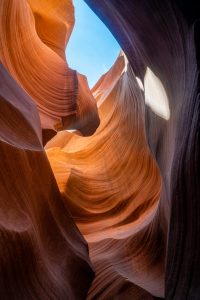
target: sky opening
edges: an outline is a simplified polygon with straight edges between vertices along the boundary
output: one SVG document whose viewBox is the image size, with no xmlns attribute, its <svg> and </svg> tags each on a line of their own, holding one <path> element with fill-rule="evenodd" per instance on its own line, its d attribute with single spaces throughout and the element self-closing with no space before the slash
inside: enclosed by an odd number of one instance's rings
<svg viewBox="0 0 200 300">
<path fill-rule="evenodd" d="M 89 85 L 91 88 L 101 76 L 103 74 L 108 71 L 115 61 L 120 51 L 120 46 L 105 25 L 95 14 L 87 5 L 83 0 L 74 0 L 75 14 L 75 25 L 66 50 L 66 54 L 68 63 L 70 67 L 87 76 Z"/>
</svg>

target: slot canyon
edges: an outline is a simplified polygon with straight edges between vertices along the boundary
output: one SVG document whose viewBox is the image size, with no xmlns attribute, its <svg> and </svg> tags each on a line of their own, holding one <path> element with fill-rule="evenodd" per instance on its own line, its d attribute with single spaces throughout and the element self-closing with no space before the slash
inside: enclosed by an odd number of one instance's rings
<svg viewBox="0 0 200 300">
<path fill-rule="evenodd" d="M 110 31 L 122 49 L 113 65 L 100 77 L 91 89 L 86 76 L 71 68 L 65 51 L 75 24 L 75 9 L 72 0 L 0 0 L 0 300 L 150 300 L 156 299 L 179 300 L 200 300 L 200 97 L 199 93 L 200 81 L 199 73 L 200 63 L 200 3 L 190 0 L 84 0 Z"/>
</svg>

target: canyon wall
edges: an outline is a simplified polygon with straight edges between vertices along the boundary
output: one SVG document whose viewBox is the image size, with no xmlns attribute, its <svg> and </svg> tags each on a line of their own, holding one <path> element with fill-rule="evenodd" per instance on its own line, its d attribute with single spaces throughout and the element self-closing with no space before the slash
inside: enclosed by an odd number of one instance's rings
<svg viewBox="0 0 200 300">
<path fill-rule="evenodd" d="M 200 291 L 199 235 L 200 231 L 199 140 L 199 29 L 199 13 L 196 5 L 186 1 L 130 0 L 85 0 L 109 28 L 123 49 L 111 69 L 100 78 L 91 91 L 88 86 L 86 77 L 68 67 L 65 51 L 74 23 L 74 8 L 71 0 L 1 0 L 0 5 L 0 149 L 1 154 L 0 167 L 0 216 L 1 231 L 0 248 L 0 299 L 107 299 L 153 299 L 157 297 L 176 300 L 199 299 Z"/>
</svg>

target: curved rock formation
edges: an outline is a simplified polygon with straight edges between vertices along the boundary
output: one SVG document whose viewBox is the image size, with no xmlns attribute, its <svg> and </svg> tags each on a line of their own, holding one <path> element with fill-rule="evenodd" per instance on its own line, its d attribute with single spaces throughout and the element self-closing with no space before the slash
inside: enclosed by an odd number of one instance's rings
<svg viewBox="0 0 200 300">
<path fill-rule="evenodd" d="M 74 24 L 72 0 L 20 0 L 1 0 L 0 5 L 0 59 L 3 64 L 0 69 L 0 144 L 1 158 L 0 165 L 1 183 L 0 222 L 1 226 L 0 255 L 0 294 L 5 299 L 99 299 L 105 300 L 120 299 L 133 300 L 163 298 L 176 300 L 199 299 L 200 283 L 199 235 L 200 231 L 199 142 L 199 46 L 199 22 L 194 23 L 199 14 L 197 10 L 191 10 L 187 1 L 149 0 L 85 0 L 111 30 L 123 49 L 113 67 L 99 79 L 94 88 L 90 91 L 85 77 L 70 69 L 67 65 L 64 52 Z M 93 273 L 84 237 L 88 243 L 90 257 L 96 274 L 92 283 Z M 56 130 L 76 129 L 75 133 L 61 131 L 52 138 Z M 42 144 L 42 128 L 44 143 L 48 140 L 45 153 Z M 89 137 L 78 136 L 79 132 L 83 135 L 95 134 Z M 8 74 L 5 67 L 13 77 Z"/>
<path fill-rule="evenodd" d="M 0 299 L 20 299 L 85 299 L 90 285 L 94 275 L 88 255 L 88 247 L 63 203 L 54 177 L 42 145 L 42 129 L 55 128 L 60 121 L 60 127 L 75 127 L 87 135 L 94 131 L 98 124 L 98 116 L 95 102 L 83 76 L 69 69 L 63 57 L 62 58 L 49 47 L 49 43 L 56 43 L 63 52 L 72 27 L 72 22 L 65 24 L 67 29 L 63 34 L 61 18 L 67 10 L 71 19 L 72 12 L 63 0 L 59 9 L 57 1 L 37 1 L 10 1 L 0 1 L 0 59 L 4 66 L 0 64 L 0 150 L 1 154 L 0 167 L 0 192 L 1 196 L 0 209 Z M 41 39 L 45 37 L 44 27 L 51 34 L 44 43 Z M 52 25 L 55 30 L 56 23 L 58 32 L 54 33 L 50 30 Z M 7 73 L 4 67 L 14 76 L 18 83 Z M 49 5 L 49 11 L 43 9 Z M 63 35 L 61 39 L 59 33 Z M 37 25 L 41 22 L 42 26 Z"/>
<path fill-rule="evenodd" d="M 120 55 L 115 64 L 108 73 L 103 76 L 92 90 L 98 102 L 99 113 L 101 122 L 99 127 L 94 135 L 88 138 L 82 138 L 74 134 L 66 133 L 61 133 L 47 144 L 47 154 L 57 180 L 58 185 L 65 198 L 66 204 L 69 208 L 76 223 L 88 242 L 90 249 L 90 256 L 95 267 L 96 277 L 90 292 L 88 299 L 94 299 L 98 296 L 104 299 L 111 299 L 120 294 L 116 287 L 110 295 L 109 291 L 111 283 L 116 280 L 120 286 L 131 282 L 145 289 L 154 295 L 163 296 L 163 265 L 160 259 L 164 246 L 158 221 L 156 225 L 151 221 L 157 218 L 158 207 L 161 185 L 159 171 L 153 158 L 149 151 L 145 133 L 144 112 L 144 105 L 143 96 L 138 85 L 134 74 L 123 55 Z M 156 234 L 160 234 L 160 240 L 156 240 Z M 138 290 L 134 285 L 131 289 Z"/>
<path fill-rule="evenodd" d="M 159 165 L 163 181 L 163 187 L 161 195 L 160 208 L 161 223 L 168 236 L 168 241 L 166 276 L 166 299 L 199 299 L 200 292 L 199 288 L 200 262 L 198 253 L 200 248 L 198 238 L 200 230 L 199 221 L 200 210 L 199 197 L 199 144 L 199 82 L 197 67 L 196 54 L 199 61 L 199 22 L 195 20 L 200 16 L 198 4 L 187 1 L 131 1 L 113 0 L 109 1 L 85 0 L 94 9 L 112 31 L 124 50 L 136 75 L 143 81 L 147 66 L 160 79 L 165 89 L 168 98 L 170 114 L 170 119 L 166 121 L 158 117 L 148 109 L 146 122 L 147 132 L 149 143 Z M 197 50 L 195 54 L 195 41 Z M 182 16 L 179 6 L 184 15 Z"/>
<path fill-rule="evenodd" d="M 28 1 L 4 0 L 0 4 L 0 59 L 9 72 L 34 100 L 38 107 L 42 126 L 43 129 L 47 129 L 58 130 L 76 128 L 84 135 L 89 135 L 95 131 L 99 123 L 98 114 L 95 101 L 88 87 L 86 78 L 68 67 L 64 52 L 74 24 L 74 14 L 72 2 L 63 0 L 59 1 L 52 0 L 38 1 L 32 0 Z M 13 24 L 15 24 L 15 28 L 13 31 Z"/>
<path fill-rule="evenodd" d="M 179 235 L 185 236 L 185 230 L 194 227 L 198 233 L 198 222 L 195 218 L 191 221 L 192 212 L 197 203 L 198 188 L 195 184 L 192 188 L 196 194 L 194 202 L 188 210 L 188 203 L 181 214 L 181 199 L 191 202 L 190 197 L 179 189 L 180 200 L 177 200 L 178 180 L 183 181 L 183 175 L 177 176 L 177 168 L 184 168 L 185 161 L 180 162 L 176 157 L 182 150 L 185 154 L 186 148 L 181 148 L 179 141 L 185 127 L 185 118 L 191 118 L 195 123 L 191 146 L 195 144 L 198 120 L 195 116 L 198 104 L 197 89 L 197 70 L 193 32 L 193 27 L 189 26 L 175 6 L 166 1 L 159 3 L 155 1 L 110 2 L 104 1 L 85 1 L 90 4 L 110 27 L 126 53 L 141 87 L 144 91 L 144 97 L 146 101 L 146 131 L 149 145 L 157 160 L 162 177 L 162 190 L 157 213 L 146 231 L 141 228 L 134 244 L 134 230 L 132 230 L 132 243 L 130 248 L 125 242 L 118 243 L 124 219 L 121 217 L 117 199 L 123 200 L 123 188 L 125 188 L 132 170 L 129 163 L 134 154 L 130 154 L 127 160 L 125 149 L 126 142 L 131 147 L 129 132 L 134 140 L 135 132 L 130 133 L 130 127 L 135 123 L 131 120 L 127 130 L 118 141 L 118 145 L 114 147 L 117 156 L 118 166 L 113 167 L 112 162 L 114 158 L 110 155 L 107 140 L 102 132 L 100 144 L 94 140 L 102 125 L 94 136 L 87 141 L 80 141 L 80 138 L 61 135 L 52 141 L 49 147 L 61 146 L 61 152 L 56 148 L 48 150 L 48 154 L 61 189 L 65 193 L 67 202 L 81 231 L 85 236 L 90 245 L 90 253 L 96 269 L 96 277 L 88 297 L 95 298 L 110 299 L 117 297 L 119 292 L 117 286 L 110 295 L 109 283 L 113 282 L 114 278 L 118 278 L 118 283 L 122 284 L 118 275 L 144 288 L 152 294 L 158 296 L 164 296 L 164 283 L 161 278 L 164 274 L 165 250 L 169 225 L 173 239 L 169 239 L 169 250 L 167 258 L 167 285 L 166 296 L 170 299 L 186 299 L 195 293 L 197 300 L 198 296 L 195 278 L 192 284 L 191 274 L 198 271 L 197 247 L 185 261 L 185 267 L 182 263 L 180 249 L 186 248 L 187 239 L 179 240 Z M 97 100 L 101 99 L 112 97 L 112 82 L 105 75 L 99 82 L 93 92 Z M 133 98 L 126 85 L 121 84 L 117 96 L 121 97 L 125 107 L 121 107 L 117 115 L 126 118 L 127 104 L 123 97 L 127 93 Z M 192 273 L 185 276 L 177 286 L 178 268 L 190 269 Z M 115 139 L 114 116 L 107 124 L 106 131 L 110 132 L 109 137 Z M 121 186 L 116 178 L 117 170 L 123 172 L 124 182 Z M 104 180 L 108 183 L 113 180 L 120 189 L 121 194 L 117 194 L 117 188 L 104 184 Z M 96 166 L 95 162 L 100 151 L 104 162 Z M 137 261 L 137 254 L 140 267 L 131 269 L 130 262 Z M 193 160 L 194 149 L 190 149 L 187 155 L 189 160 Z M 112 105 L 108 105 L 107 110 L 110 114 L 116 102 L 116 95 Z M 106 171 L 107 178 L 99 174 L 110 167 L 113 173 Z M 135 227 L 134 218 L 129 220 L 128 225 Z M 100 210 L 101 204 L 103 212 L 108 212 L 110 204 L 112 209 L 106 216 Z M 196 245 L 193 235 L 189 235 L 188 239 Z M 117 127 L 117 132 L 123 129 L 124 122 Z M 123 220 L 119 227 L 116 215 Z M 197 264 L 193 265 L 192 256 L 196 257 Z M 134 82 L 134 77 L 129 75 L 129 81 Z M 99 90 L 103 86 L 104 98 Z M 137 192 L 143 195 L 142 186 Z M 134 119 L 134 110 L 130 108 L 131 114 Z M 129 203 L 130 198 L 127 196 L 125 203 Z M 180 224 L 175 220 L 180 215 Z M 139 157 L 141 147 L 135 157 Z M 115 200 L 114 206 L 110 192 Z M 187 225 L 183 220 L 189 218 Z M 125 226 L 122 233 L 126 236 Z M 133 212 L 129 206 L 129 215 Z M 140 270 L 142 275 L 147 277 L 139 277 Z M 132 82 L 132 90 L 136 89 Z M 164 21 L 167 14 L 168 22 Z M 138 96 L 132 102 L 139 100 Z M 89 235 L 94 231 L 94 237 Z M 148 272 L 148 262 L 151 267 Z M 183 288 L 183 282 L 188 282 Z M 187 113 L 190 106 L 190 115 Z M 104 152 L 100 145 L 105 148 Z M 119 151 L 120 145 L 123 150 Z"/>
<path fill-rule="evenodd" d="M 7 73 L 2 65 L 0 65 L 0 102 L 1 106 L 0 113 L 0 150 L 1 154 L 0 167 L 1 180 L 0 189 L 1 198 L 0 209 L 0 290 L 1 299 L 14 299 L 18 300 L 33 299 L 85 299 L 88 288 L 93 278 L 93 272 L 91 268 L 86 244 L 75 225 L 63 203 L 53 175 L 41 143 L 41 130 L 38 113 L 36 107 L 30 98 Z"/>
</svg>

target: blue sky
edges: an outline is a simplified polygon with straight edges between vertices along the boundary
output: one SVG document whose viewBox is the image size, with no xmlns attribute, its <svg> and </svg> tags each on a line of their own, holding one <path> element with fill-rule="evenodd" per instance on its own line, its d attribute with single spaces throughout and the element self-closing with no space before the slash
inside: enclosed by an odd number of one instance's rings
<svg viewBox="0 0 200 300">
<path fill-rule="evenodd" d="M 100 77 L 104 73 L 110 68 L 116 59 L 120 51 L 120 47 L 110 32 L 104 24 L 93 12 L 87 5 L 83 0 L 75 0 L 73 1 L 75 8 L 75 16 L 76 20 L 74 28 L 66 50 L 67 60 L 70 67 L 87 76 L 90 88 L 92 87 Z"/>
</svg>

